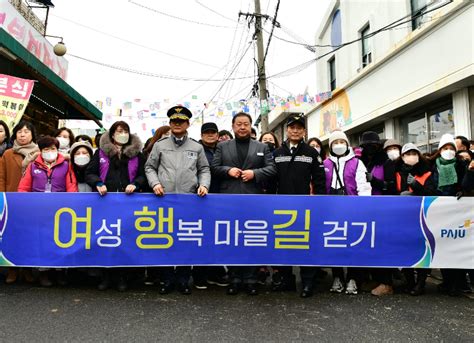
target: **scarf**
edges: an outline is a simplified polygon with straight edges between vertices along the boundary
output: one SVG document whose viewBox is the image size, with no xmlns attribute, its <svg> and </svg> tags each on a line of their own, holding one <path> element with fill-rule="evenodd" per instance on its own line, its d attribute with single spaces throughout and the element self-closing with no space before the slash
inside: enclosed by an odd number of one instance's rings
<svg viewBox="0 0 474 343">
<path fill-rule="evenodd" d="M 456 158 L 448 161 L 440 157 L 436 161 L 436 165 L 439 173 L 438 188 L 442 187 L 456 184 L 458 180 L 457 174 L 455 166 L 456 162 Z"/>
<path fill-rule="evenodd" d="M 38 147 L 35 143 L 32 142 L 26 145 L 19 145 L 16 140 L 15 140 L 12 148 L 14 152 L 23 156 L 22 167 L 22 175 L 30 162 L 34 161 L 37 156 L 39 155 L 40 151 Z"/>
</svg>

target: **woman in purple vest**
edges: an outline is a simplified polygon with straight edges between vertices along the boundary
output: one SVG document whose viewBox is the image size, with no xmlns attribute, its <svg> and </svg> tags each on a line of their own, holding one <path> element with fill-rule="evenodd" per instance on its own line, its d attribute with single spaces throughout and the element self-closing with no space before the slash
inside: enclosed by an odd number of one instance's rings
<svg viewBox="0 0 474 343">
<path fill-rule="evenodd" d="M 75 176 L 70 167 L 69 163 L 65 159 L 58 151 L 60 145 L 58 139 L 48 136 L 38 139 L 38 144 L 41 154 L 32 162 L 27 167 L 20 181 L 17 192 L 77 192 L 77 184 Z M 52 286 L 52 282 L 49 278 L 49 269 L 39 268 L 39 281 L 41 286 L 46 287 Z M 57 283 L 62 286 L 66 285 L 66 269 L 61 269 L 56 272 Z"/>
<path fill-rule="evenodd" d="M 147 185 L 144 169 L 145 158 L 142 153 L 142 143 L 137 135 L 131 134 L 129 125 L 123 121 L 117 121 L 110 127 L 109 131 L 103 134 L 100 140 L 99 149 L 95 152 L 93 157 L 86 170 L 85 177 L 85 181 L 93 190 L 97 190 L 102 197 L 109 192 L 123 192 L 127 194 L 131 194 L 145 189 Z M 124 269 L 116 268 L 114 269 L 104 269 L 102 275 L 101 281 L 98 286 L 98 290 L 105 290 L 109 287 L 111 279 L 116 279 L 117 283 L 117 287 L 119 291 L 125 291 L 127 287 L 126 274 Z"/>
<path fill-rule="evenodd" d="M 366 177 L 367 170 L 363 163 L 355 156 L 348 139 L 345 133 L 341 131 L 334 131 L 329 138 L 329 146 L 330 150 L 328 158 L 324 161 L 324 165 L 326 174 L 326 186 L 327 194 L 334 195 L 360 195 L 367 196 L 371 195 L 372 188 Z M 357 294 L 357 282 L 360 278 L 361 268 L 347 268 L 347 274 L 344 278 L 344 268 L 332 268 L 333 276 L 333 284 L 330 290 L 332 292 L 340 293 L 344 291 L 343 281 L 346 280 L 346 294 Z"/>
</svg>

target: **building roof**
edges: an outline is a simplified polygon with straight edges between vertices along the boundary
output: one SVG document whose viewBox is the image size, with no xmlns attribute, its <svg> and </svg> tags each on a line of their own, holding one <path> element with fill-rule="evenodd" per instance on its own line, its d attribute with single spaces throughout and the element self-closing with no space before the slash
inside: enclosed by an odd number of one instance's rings
<svg viewBox="0 0 474 343">
<path fill-rule="evenodd" d="M 64 108 L 64 113 L 58 113 L 59 118 L 64 119 L 86 119 L 93 120 L 101 126 L 100 121 L 102 118 L 102 112 L 91 103 L 38 59 L 5 31 L 4 29 L 0 28 L 0 49 L 6 50 L 14 58 L 11 58 L 15 64 L 20 66 L 28 71 L 32 78 L 36 79 L 54 93 L 66 102 Z"/>
</svg>

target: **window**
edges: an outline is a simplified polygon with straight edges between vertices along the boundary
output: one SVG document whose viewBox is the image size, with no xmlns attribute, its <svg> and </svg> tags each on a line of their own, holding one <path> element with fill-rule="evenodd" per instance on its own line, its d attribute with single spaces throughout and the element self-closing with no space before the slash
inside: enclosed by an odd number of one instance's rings
<svg viewBox="0 0 474 343">
<path fill-rule="evenodd" d="M 336 73 L 335 58 L 333 57 L 332 59 L 328 61 L 329 74 L 330 88 L 331 91 L 335 89 L 336 89 Z"/>
<path fill-rule="evenodd" d="M 366 66 L 372 62 L 372 56 L 371 52 L 370 39 L 368 36 L 370 33 L 370 25 L 367 25 L 366 27 L 361 30 L 362 53 L 362 68 L 366 67 Z"/>
<path fill-rule="evenodd" d="M 411 142 L 418 146 L 422 153 L 431 153 L 437 150 L 440 139 L 443 134 L 448 133 L 454 134 L 454 125 L 452 104 L 448 103 L 443 105 L 440 105 L 429 107 L 425 110 L 416 113 L 416 114 L 403 117 L 401 130 L 402 134 L 401 140 L 403 144 Z"/>
<path fill-rule="evenodd" d="M 411 0 L 412 24 L 412 30 L 416 30 L 419 26 L 420 27 L 423 21 L 423 13 L 426 11 L 428 0 Z"/>
</svg>

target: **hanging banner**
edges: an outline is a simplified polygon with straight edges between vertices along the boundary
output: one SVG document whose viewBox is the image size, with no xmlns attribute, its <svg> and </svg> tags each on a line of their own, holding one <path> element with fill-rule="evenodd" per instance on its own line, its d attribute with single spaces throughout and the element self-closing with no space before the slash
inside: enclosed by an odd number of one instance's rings
<svg viewBox="0 0 474 343">
<path fill-rule="evenodd" d="M 19 122 L 23 115 L 30 98 L 34 85 L 34 81 L 15 77 L 8 75 L 0 74 L 0 119 L 7 123 L 10 130 Z"/>
<path fill-rule="evenodd" d="M 114 193 L 102 197 L 94 193 L 0 193 L 0 264 L 8 266 L 61 267 L 197 265 L 279 265 L 443 268 L 474 269 L 474 198 L 436 197 L 386 197 L 251 195 L 209 195 L 203 198 L 193 195 L 168 194 L 159 198 L 151 194 L 135 194 L 129 195 Z"/>
</svg>

